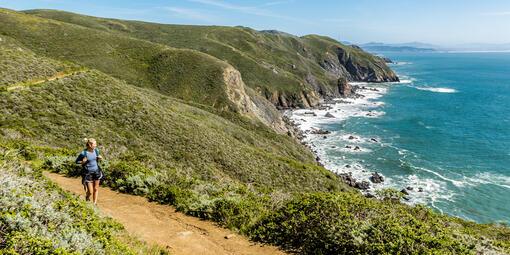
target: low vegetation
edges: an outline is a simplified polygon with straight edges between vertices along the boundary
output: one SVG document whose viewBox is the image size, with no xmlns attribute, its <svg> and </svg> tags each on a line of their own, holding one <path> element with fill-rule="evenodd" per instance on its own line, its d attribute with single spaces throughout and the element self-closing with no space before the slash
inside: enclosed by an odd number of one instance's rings
<svg viewBox="0 0 510 255">
<path fill-rule="evenodd" d="M 78 69 L 77 65 L 67 62 L 61 62 L 46 58 L 37 57 L 34 53 L 26 49 L 15 46 L 10 48 L 8 42 L 8 37 L 3 37 L 2 41 L 0 41 L 0 87 L 5 89 L 7 85 L 14 86 L 41 80 L 59 74 L 68 73 Z"/>
<path fill-rule="evenodd" d="M 0 192 L 0 248 L 0 254 L 152 254 L 167 254 L 164 249 L 149 245 L 132 236 L 124 230 L 121 224 L 101 214 L 96 207 L 61 189 L 42 175 L 40 171 L 34 170 L 22 164 L 15 151 L 5 149 L 6 145 L 2 143 L 0 151 L 0 183 L 2 188 Z"/>
</svg>

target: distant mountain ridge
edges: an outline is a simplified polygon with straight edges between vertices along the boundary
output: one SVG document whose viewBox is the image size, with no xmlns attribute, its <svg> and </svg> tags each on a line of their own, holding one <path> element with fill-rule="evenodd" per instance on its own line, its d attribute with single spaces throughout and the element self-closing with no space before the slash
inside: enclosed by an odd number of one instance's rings
<svg viewBox="0 0 510 255">
<path fill-rule="evenodd" d="M 365 50 L 376 53 L 379 52 L 440 52 L 457 51 L 510 51 L 510 43 L 503 43 L 499 44 L 491 43 L 475 43 L 453 44 L 445 45 L 431 44 L 419 42 L 397 43 L 392 44 L 388 44 L 380 42 L 368 42 L 370 43 L 359 44 L 360 47 Z"/>
<path fill-rule="evenodd" d="M 370 52 L 385 52 L 383 51 L 390 52 L 432 52 L 437 51 L 439 46 L 435 45 L 418 42 L 400 43 L 394 44 L 388 44 L 377 42 L 370 42 L 368 43 L 358 45 L 361 47 L 361 48 Z"/>
</svg>

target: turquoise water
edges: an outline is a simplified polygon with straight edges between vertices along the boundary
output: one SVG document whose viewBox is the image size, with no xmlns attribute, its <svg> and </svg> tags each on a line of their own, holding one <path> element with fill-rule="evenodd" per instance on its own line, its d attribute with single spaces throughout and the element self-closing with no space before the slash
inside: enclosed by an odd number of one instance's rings
<svg viewBox="0 0 510 255">
<path fill-rule="evenodd" d="M 377 171 L 383 174 L 387 180 L 383 184 L 373 185 L 374 190 L 389 187 L 400 189 L 410 186 L 414 189 L 409 194 L 411 204 L 424 204 L 436 211 L 481 223 L 492 222 L 510 222 L 510 53 L 388 53 L 384 55 L 399 63 L 390 66 L 404 82 L 390 84 L 368 85 L 380 89 L 378 96 L 367 101 L 374 104 L 361 104 L 358 109 L 365 112 L 359 116 L 319 121 L 318 127 L 334 131 L 328 138 L 308 136 L 327 167 L 340 172 L 350 171 L 359 178 L 368 178 L 370 172 Z M 346 145 L 358 146 L 362 149 L 357 151 L 345 149 Z M 378 114 L 368 118 L 365 113 L 371 111 Z M 345 139 L 352 135 L 356 139 Z M 347 105 L 338 108 L 354 107 Z M 420 187 L 424 192 L 417 192 Z"/>
</svg>

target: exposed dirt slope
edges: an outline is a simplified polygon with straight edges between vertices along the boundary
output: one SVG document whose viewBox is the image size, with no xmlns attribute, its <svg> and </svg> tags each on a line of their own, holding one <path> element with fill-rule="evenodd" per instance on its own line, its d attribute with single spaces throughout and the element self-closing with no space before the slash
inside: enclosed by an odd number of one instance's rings
<svg viewBox="0 0 510 255">
<path fill-rule="evenodd" d="M 117 221 L 123 224 L 128 231 L 141 236 L 149 242 L 156 243 L 168 248 L 172 254 L 266 254 L 286 254 L 275 247 L 252 242 L 230 231 L 217 226 L 211 222 L 205 221 L 176 212 L 173 207 L 149 202 L 142 197 L 119 193 L 107 188 L 100 187 L 98 202 L 98 207 L 106 214 L 111 216 Z M 70 178 L 52 173 L 46 173 L 52 180 L 64 189 L 84 197 L 83 186 L 78 178 Z"/>
</svg>

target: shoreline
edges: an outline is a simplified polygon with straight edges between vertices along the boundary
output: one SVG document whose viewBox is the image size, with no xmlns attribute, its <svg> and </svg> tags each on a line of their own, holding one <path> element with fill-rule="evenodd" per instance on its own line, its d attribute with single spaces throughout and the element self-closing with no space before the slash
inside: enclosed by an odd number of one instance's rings
<svg viewBox="0 0 510 255">
<path fill-rule="evenodd" d="M 353 105 L 366 106 L 371 103 L 374 108 L 381 106 L 380 102 L 370 102 L 369 100 L 378 98 L 386 92 L 387 88 L 367 87 L 363 85 L 376 85 L 380 83 L 356 82 L 350 82 L 353 88 L 354 94 L 348 97 L 335 98 L 327 100 L 323 100 L 315 107 L 304 109 L 295 109 L 285 110 L 283 113 L 286 124 L 292 129 L 293 136 L 302 144 L 308 148 L 315 158 L 316 164 L 337 175 L 346 184 L 358 190 L 367 197 L 375 197 L 373 193 L 377 189 L 373 189 L 374 184 L 384 183 L 385 177 L 376 171 L 370 172 L 369 178 L 361 178 L 353 176 L 353 171 L 344 171 L 340 172 L 326 167 L 324 160 L 320 156 L 318 152 L 319 146 L 306 138 L 315 135 L 326 139 L 333 131 L 325 130 L 315 126 L 329 122 L 334 123 L 340 123 L 352 117 L 377 117 L 383 115 L 384 113 L 370 110 L 369 112 L 359 109 L 351 115 L 349 114 L 338 116 L 332 114 L 338 114 L 338 110 L 346 106 Z M 356 151 L 363 152 L 364 149 L 359 146 L 347 146 L 339 149 L 349 149 Z M 312 121 L 302 118 L 298 122 L 297 116 L 302 117 L 306 116 L 310 118 L 316 117 L 320 120 L 310 124 Z M 408 201 L 408 192 L 404 189 L 400 191 L 404 194 L 404 200 Z M 351 140 L 360 139 L 350 134 L 347 139 Z M 379 143 L 378 138 L 370 138 L 371 142 Z M 345 167 L 349 169 L 353 166 L 347 165 Z M 389 82 L 384 84 L 390 84 L 395 82 Z M 413 190 L 409 186 L 407 190 Z M 419 192 L 423 192 L 422 187 Z"/>
</svg>

